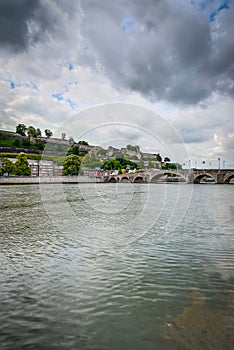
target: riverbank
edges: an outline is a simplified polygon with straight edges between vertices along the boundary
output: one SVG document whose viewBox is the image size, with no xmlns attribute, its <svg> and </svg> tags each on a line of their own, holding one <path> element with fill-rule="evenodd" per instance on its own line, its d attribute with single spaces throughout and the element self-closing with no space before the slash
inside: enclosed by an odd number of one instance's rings
<svg viewBox="0 0 234 350">
<path fill-rule="evenodd" d="M 29 184 L 50 184 L 69 183 L 103 183 L 104 181 L 102 177 L 80 176 L 57 176 L 55 177 L 0 177 L 0 185 L 8 185 Z"/>
</svg>

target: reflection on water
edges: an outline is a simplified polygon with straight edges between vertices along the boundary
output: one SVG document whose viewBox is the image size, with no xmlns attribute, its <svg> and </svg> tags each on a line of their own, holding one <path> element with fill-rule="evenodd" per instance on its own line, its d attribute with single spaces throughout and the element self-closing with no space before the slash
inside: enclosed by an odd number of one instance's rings
<svg viewBox="0 0 234 350">
<path fill-rule="evenodd" d="M 0 205 L 0 335 L 1 349 L 114 349 L 233 349 L 234 318 L 233 223 L 233 186 L 224 185 L 220 186 L 158 185 L 123 184 L 119 187 L 114 184 L 84 185 L 4 186 L 0 187 L 1 200 Z"/>
<path fill-rule="evenodd" d="M 191 305 L 184 308 L 180 314 L 171 322 L 167 322 L 163 331 L 163 335 L 173 349 L 218 349 L 234 349 L 234 304 L 232 291 L 226 295 L 222 295 L 222 299 L 217 301 L 217 305 L 211 303 L 196 289 L 191 292 Z"/>
</svg>

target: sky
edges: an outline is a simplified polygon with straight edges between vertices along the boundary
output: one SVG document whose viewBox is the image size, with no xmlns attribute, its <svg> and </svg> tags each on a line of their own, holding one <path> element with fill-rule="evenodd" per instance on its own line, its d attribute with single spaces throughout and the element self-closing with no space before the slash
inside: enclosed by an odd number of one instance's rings
<svg viewBox="0 0 234 350">
<path fill-rule="evenodd" d="M 0 0 L 0 129 L 15 131 L 16 124 L 23 123 L 27 126 L 33 125 L 43 131 L 49 127 L 58 138 L 64 132 L 76 140 L 83 139 L 94 145 L 120 147 L 128 144 L 139 145 L 143 151 L 159 152 L 164 156 L 169 156 L 175 161 L 199 167 L 217 167 L 220 158 L 221 167 L 234 168 L 234 125 L 233 121 L 234 99 L 234 0 L 210 0 L 121 0 L 115 1 L 101 0 Z"/>
</svg>

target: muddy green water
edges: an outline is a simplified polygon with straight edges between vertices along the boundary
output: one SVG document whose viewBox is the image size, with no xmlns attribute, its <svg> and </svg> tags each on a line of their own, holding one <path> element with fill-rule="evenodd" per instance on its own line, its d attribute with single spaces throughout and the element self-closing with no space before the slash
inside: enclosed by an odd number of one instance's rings
<svg viewBox="0 0 234 350">
<path fill-rule="evenodd" d="M 138 184 L 83 184 L 79 185 L 42 185 L 0 186 L 0 349 L 91 349 L 95 350 L 116 349 L 124 350 L 175 349 L 234 349 L 234 214 L 234 185 Z"/>
</svg>

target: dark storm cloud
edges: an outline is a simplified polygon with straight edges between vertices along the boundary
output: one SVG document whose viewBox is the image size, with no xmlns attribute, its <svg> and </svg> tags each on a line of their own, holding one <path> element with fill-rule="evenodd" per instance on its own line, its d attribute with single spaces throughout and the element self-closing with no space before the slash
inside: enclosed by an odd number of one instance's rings
<svg viewBox="0 0 234 350">
<path fill-rule="evenodd" d="M 77 58 L 76 65 L 85 65 L 99 70 L 107 76 L 118 90 L 131 91 L 136 91 L 153 101 L 163 100 L 191 104 L 199 102 L 210 96 L 213 91 L 234 96 L 234 3 L 230 1 L 215 0 L 209 1 L 195 0 L 191 1 L 155 0 L 121 0 L 115 1 L 99 0 L 0 0 L 0 46 L 8 47 L 16 51 L 27 51 L 31 45 L 40 42 L 48 42 L 51 47 L 61 47 L 61 59 L 70 55 Z"/>
<path fill-rule="evenodd" d="M 83 15 L 82 32 L 84 37 L 97 55 L 97 59 L 115 86 L 137 91 L 153 100 L 158 99 L 188 103 L 196 103 L 209 96 L 212 92 L 217 91 L 233 94 L 234 58 L 234 37 L 233 33 L 234 13 L 234 8 L 233 4 L 216 12 L 215 18 L 211 21 L 210 17 L 212 12 L 211 8 L 198 9 L 188 1 L 158 1 L 154 0 L 140 1 L 124 1 L 112 2 L 105 0 L 101 2 L 93 0 L 86 0 L 82 2 Z M 217 8 L 221 8 L 221 1 L 215 1 Z"/>
<path fill-rule="evenodd" d="M 59 19 L 55 17 L 54 12 L 59 5 L 54 1 L 50 3 L 45 0 L 0 0 L 0 46 L 18 52 L 23 50 L 27 50 L 28 47 L 40 41 L 45 41 L 51 32 L 55 31 L 58 24 Z"/>
<path fill-rule="evenodd" d="M 2 0 L 0 3 L 0 44 L 3 45 L 15 48 L 16 50 L 26 48 L 28 40 L 28 34 L 27 21 L 31 18 L 35 17 L 35 13 L 40 3 L 36 0 L 35 1 L 25 0 L 20 1 L 16 0 Z"/>
</svg>

